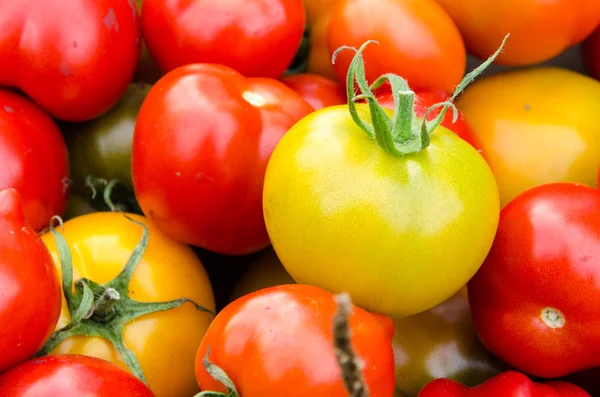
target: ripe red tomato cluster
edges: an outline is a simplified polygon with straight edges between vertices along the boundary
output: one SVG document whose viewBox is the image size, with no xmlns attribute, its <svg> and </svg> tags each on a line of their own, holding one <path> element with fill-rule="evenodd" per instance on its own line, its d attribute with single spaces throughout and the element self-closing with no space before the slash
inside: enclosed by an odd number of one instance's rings
<svg viewBox="0 0 600 397">
<path fill-rule="evenodd" d="M 225 396 L 398 397 L 586 397 L 600 395 L 600 137 L 596 118 L 600 110 L 600 2 L 594 0 L 517 1 L 437 0 L 1 0 L 0 5 L 0 213 L 0 397 L 110 396 L 177 397 Z"/>
</svg>

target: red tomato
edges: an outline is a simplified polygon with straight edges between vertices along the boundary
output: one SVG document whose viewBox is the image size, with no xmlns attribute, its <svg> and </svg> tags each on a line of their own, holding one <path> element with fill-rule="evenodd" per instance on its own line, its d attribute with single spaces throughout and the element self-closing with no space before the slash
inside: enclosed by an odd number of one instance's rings
<svg viewBox="0 0 600 397">
<path fill-rule="evenodd" d="M 267 163 L 276 144 L 292 125 L 314 110 L 299 95 L 279 81 L 265 78 L 246 78 L 232 69 L 223 65 L 195 64 L 175 69 L 160 80 L 150 91 L 139 112 L 133 139 L 132 162 L 133 184 L 141 209 L 162 231 L 177 241 L 198 246 L 218 253 L 234 255 L 255 252 L 269 245 L 262 209 L 262 187 Z"/>
<path fill-rule="evenodd" d="M 441 125 L 451 130 L 461 138 L 469 143 L 483 155 L 481 148 L 481 142 L 468 123 L 463 114 L 459 112 L 457 120 L 453 124 L 453 111 L 449 109 L 444 117 Z M 451 97 L 445 91 L 427 91 L 425 92 L 419 92 L 415 93 L 415 112 L 418 117 L 423 117 L 429 107 L 438 103 L 446 101 Z M 378 95 L 378 100 L 381 105 L 390 109 L 394 110 L 394 101 L 391 93 Z M 427 119 L 432 120 L 440 114 L 441 107 L 430 112 Z"/>
<path fill-rule="evenodd" d="M 330 55 L 341 46 L 350 46 L 358 48 L 368 40 L 376 40 L 380 44 L 373 44 L 366 48 L 363 54 L 366 66 L 367 81 L 373 82 L 384 73 L 394 73 L 406 78 L 413 89 L 421 91 L 442 90 L 451 93 L 463 77 L 466 65 L 466 56 L 464 44 L 457 28 L 443 9 L 433 0 L 340 0 L 334 4 L 330 17 L 328 39 Z M 349 51 L 343 51 L 334 65 L 339 81 L 346 81 L 346 74 L 354 53 Z"/>
<path fill-rule="evenodd" d="M 52 119 L 36 105 L 24 97 L 6 90 L 0 90 L 0 188 L 12 187 L 18 190 L 22 196 L 25 218 L 37 232 L 48 226 L 53 215 L 61 215 L 65 209 L 68 195 L 69 173 L 68 156 L 66 146 L 60 131 Z"/>
<path fill-rule="evenodd" d="M 142 0 L 142 27 L 145 41 L 154 59 L 165 73 L 183 65 L 201 62 L 222 64 L 235 69 L 246 76 L 279 78 L 291 63 L 301 42 L 305 25 L 305 10 L 301 0 Z"/>
<path fill-rule="evenodd" d="M 546 61 L 586 38 L 600 22 L 600 2 L 596 0 L 494 0 L 490 1 L 480 0 L 436 0 L 448 13 L 456 23 L 462 34 L 469 52 L 482 59 L 486 59 L 495 52 L 505 36 L 510 33 L 510 38 L 494 63 L 506 65 L 530 65 Z"/>
<path fill-rule="evenodd" d="M 430 382 L 424 387 L 418 395 L 418 397 L 592 397 L 582 389 L 572 384 L 565 382 L 534 383 L 526 375 L 513 371 L 508 371 L 492 378 L 478 386 L 471 388 L 466 387 L 454 380 L 443 378 L 437 379 Z"/>
<path fill-rule="evenodd" d="M 59 1 L 37 0 L 5 0 L 0 3 L 0 85 L 17 86 L 56 118 L 72 121 L 81 121 L 95 118 L 117 103 L 131 81 L 139 59 L 140 51 L 140 27 L 134 0 L 63 0 Z"/>
<path fill-rule="evenodd" d="M 600 80 L 600 26 L 583 42 L 583 53 L 585 65 L 588 73 L 593 77 Z"/>
<path fill-rule="evenodd" d="M 80 355 L 54 355 L 31 360 L 16 367 L 0 376 L 0 396 L 7 397 L 112 397 L 120 396 L 137 397 L 154 397 L 152 391 L 140 380 L 128 372 L 115 365 L 101 359 Z"/>
<path fill-rule="evenodd" d="M 295 91 L 316 110 L 329 106 L 338 105 L 347 103 L 347 99 L 344 88 L 337 82 L 328 78 L 314 74 L 306 73 L 287 76 L 280 80 Z"/>
<path fill-rule="evenodd" d="M 580 370 L 600 366 L 600 329 L 597 324 L 600 317 L 600 266 L 600 191 L 581 185 L 566 183 L 556 183 L 535 187 L 517 196 L 501 212 L 497 235 L 487 259 L 468 285 L 469 297 L 475 328 L 484 345 L 494 354 L 516 368 L 529 374 L 546 378 L 562 376 Z"/>
<path fill-rule="evenodd" d="M 54 330 L 59 317 L 61 305 L 61 290 L 59 278 L 52 257 L 43 242 L 24 219 L 20 196 L 15 189 L 2 189 L 0 193 L 0 350 L 0 373 L 13 366 L 28 359 L 40 349 Z M 0 393 L 3 397 L 7 397 L 5 393 Z"/>
<path fill-rule="evenodd" d="M 226 391 L 223 386 L 210 377 L 203 367 L 202 361 L 210 347 L 209 360 L 224 370 L 235 385 L 240 395 L 246 397 L 276 396 L 281 397 L 303 396 L 320 397 L 347 397 L 334 351 L 332 324 L 337 307 L 333 295 L 316 287 L 304 285 L 284 285 L 263 289 L 240 298 L 230 304 L 216 316 L 204 337 L 197 354 L 196 367 L 196 376 L 202 390 Z M 382 326 L 381 319 L 355 306 L 350 316 L 350 324 L 353 348 L 364 363 L 363 371 L 371 396 L 390 397 L 394 395 L 394 361 L 392 343 L 393 326 L 389 317 L 386 326 Z"/>
</svg>

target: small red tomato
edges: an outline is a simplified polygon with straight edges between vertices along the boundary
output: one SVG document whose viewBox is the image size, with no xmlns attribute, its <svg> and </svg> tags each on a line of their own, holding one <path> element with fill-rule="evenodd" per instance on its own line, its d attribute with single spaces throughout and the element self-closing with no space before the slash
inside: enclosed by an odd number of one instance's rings
<svg viewBox="0 0 600 397">
<path fill-rule="evenodd" d="M 205 370 L 203 360 L 210 347 L 209 361 L 224 370 L 242 397 L 276 396 L 281 397 L 303 396 L 320 397 L 348 397 L 344 386 L 334 350 L 333 321 L 337 306 L 333 295 L 319 288 L 305 285 L 284 285 L 267 288 L 249 294 L 232 302 L 216 316 L 204 337 L 197 354 L 196 365 L 196 375 L 201 389 L 207 391 L 226 391 L 223 385 L 213 379 Z M 371 396 L 392 397 L 394 393 L 394 383 L 395 371 L 392 345 L 393 325 L 390 319 L 383 321 L 384 316 L 375 316 L 355 306 L 349 318 L 352 346 L 364 365 L 363 372 Z"/>
<path fill-rule="evenodd" d="M 0 3 L 0 84 L 19 88 L 53 116 L 67 121 L 87 121 L 100 115 L 117 103 L 131 81 L 140 57 L 141 40 L 139 19 L 134 1 L 130 0 L 5 0 Z"/>
<path fill-rule="evenodd" d="M 330 106 L 345 104 L 347 100 L 345 89 L 337 82 L 328 78 L 315 74 L 306 73 L 287 76 L 280 80 L 295 91 L 316 110 Z"/>
<path fill-rule="evenodd" d="M 302 0 L 144 0 L 142 4 L 142 28 L 145 41 L 153 57 L 164 73 L 168 72 L 180 66 L 195 63 L 213 63 L 228 66 L 249 77 L 262 77 L 279 78 L 290 65 L 302 40 L 305 23 L 305 11 Z"/>
<path fill-rule="evenodd" d="M 12 187 L 18 190 L 21 195 L 26 219 L 37 232 L 48 226 L 53 215 L 61 215 L 65 209 L 68 195 L 69 171 L 67 148 L 60 131 L 53 120 L 35 104 L 26 98 L 10 91 L 0 90 L 0 188 Z"/>
<path fill-rule="evenodd" d="M 15 365 L 27 360 L 39 350 L 54 330 L 59 317 L 61 306 L 61 291 L 59 278 L 52 258 L 48 250 L 40 238 L 24 219 L 20 196 L 15 189 L 2 189 L 0 193 L 0 350 L 0 373 Z M 0 392 L 1 397 L 9 397 L 5 394 Z"/>
<path fill-rule="evenodd" d="M 142 381 L 123 369 L 109 362 L 96 358 L 80 355 L 53 355 L 31 360 L 16 367 L 0 376 L 0 396 L 5 397 L 114 397 L 120 396 L 135 397 L 154 397 L 153 393 Z"/>
<path fill-rule="evenodd" d="M 373 82 L 385 73 L 393 73 L 404 77 L 414 90 L 443 90 L 451 93 L 463 77 L 466 65 L 466 50 L 458 29 L 448 14 L 433 0 L 340 0 L 335 2 L 331 11 L 327 36 L 330 55 L 340 47 L 347 46 L 358 48 L 368 40 L 375 40 L 380 44 L 374 44 L 365 49 L 363 54 L 366 65 L 366 77 L 369 82 Z M 339 81 L 346 81 L 347 71 L 354 54 L 348 50 L 340 53 L 334 65 Z"/>
<path fill-rule="evenodd" d="M 453 113 L 451 109 L 448 109 L 441 124 L 443 126 L 452 131 L 479 151 L 483 155 L 481 148 L 482 147 L 478 137 L 472 129 L 463 114 L 459 111 L 457 121 L 453 123 Z M 450 97 L 445 91 L 423 91 L 415 93 L 415 112 L 418 117 L 424 117 L 429 107 L 441 102 L 447 101 Z M 394 101 L 391 93 L 386 93 L 378 95 L 378 100 L 381 105 L 390 109 L 394 110 Z M 442 108 L 440 107 L 431 111 L 426 120 L 433 120 L 438 116 Z"/>
<path fill-rule="evenodd" d="M 278 80 L 263 78 L 246 78 L 231 68 L 221 65 L 195 64 L 177 68 L 160 79 L 149 92 L 138 114 L 133 140 L 132 163 L 133 184 L 141 209 L 162 231 L 175 240 L 222 254 L 237 255 L 259 251 L 269 245 L 262 209 L 262 191 L 266 167 L 273 150 L 283 135 L 301 118 L 315 110 L 297 94 Z"/>
<path fill-rule="evenodd" d="M 494 354 L 515 368 L 532 375 L 547 378 L 563 376 L 577 371 L 600 366 L 600 328 L 597 323 L 600 318 L 600 217 L 600 191 L 586 186 L 568 183 L 555 183 L 535 187 L 515 197 L 501 212 L 497 235 L 488 256 L 480 269 L 468 284 L 468 293 L 475 329 L 485 346 Z"/>
</svg>

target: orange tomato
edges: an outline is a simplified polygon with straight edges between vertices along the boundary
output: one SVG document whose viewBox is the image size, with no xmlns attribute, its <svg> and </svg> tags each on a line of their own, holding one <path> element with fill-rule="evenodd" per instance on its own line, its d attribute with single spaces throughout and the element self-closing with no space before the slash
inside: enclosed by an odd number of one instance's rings
<svg viewBox="0 0 600 397">
<path fill-rule="evenodd" d="M 508 32 L 511 36 L 496 61 L 497 64 L 512 65 L 525 65 L 539 63 L 554 57 L 569 47 L 581 41 L 589 35 L 600 22 L 600 0 L 495 0 L 491 1 L 473 0 L 436 0 L 454 20 L 461 32 L 469 52 L 483 59 L 494 53 Z"/>
<path fill-rule="evenodd" d="M 311 27 L 310 34 L 310 38 L 309 53 L 307 61 L 307 72 L 317 74 L 336 80 L 338 79 L 337 75 L 333 67 L 332 60 L 332 55 L 329 50 L 328 39 L 329 22 L 330 18 L 329 13 L 325 13 L 319 17 Z"/>
<path fill-rule="evenodd" d="M 335 1 L 336 0 L 303 0 L 304 5 L 306 10 L 306 20 L 309 27 L 313 25 L 321 16 L 329 11 L 332 7 Z"/>
<path fill-rule="evenodd" d="M 368 40 L 375 40 L 380 44 L 369 46 L 363 54 L 366 65 L 367 80 L 373 81 L 385 73 L 395 73 L 407 79 L 412 89 L 421 91 L 440 90 L 452 92 L 464 75 L 466 64 L 466 56 L 465 47 L 458 29 L 448 14 L 434 0 L 339 0 L 332 8 L 328 32 L 328 47 L 331 54 L 340 47 L 346 45 L 358 48 Z M 348 68 L 354 54 L 349 51 L 343 51 L 337 59 L 334 68 L 340 81 L 345 81 Z"/>
<path fill-rule="evenodd" d="M 338 82 L 319 75 L 306 73 L 287 76 L 281 79 L 283 83 L 295 91 L 309 104 L 316 110 L 329 106 L 345 104 L 347 100 L 344 88 Z"/>
</svg>

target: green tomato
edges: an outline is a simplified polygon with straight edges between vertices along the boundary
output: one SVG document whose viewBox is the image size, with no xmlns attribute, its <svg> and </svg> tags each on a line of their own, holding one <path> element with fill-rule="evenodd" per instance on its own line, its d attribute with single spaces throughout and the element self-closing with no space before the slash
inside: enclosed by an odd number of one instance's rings
<svg viewBox="0 0 600 397">
<path fill-rule="evenodd" d="M 119 103 L 108 112 L 102 116 L 76 128 L 71 127 L 67 139 L 70 158 L 70 166 L 72 171 L 73 189 L 80 194 L 88 196 L 90 191 L 86 188 L 86 179 L 89 175 L 110 180 L 117 179 L 127 187 L 132 187 L 131 164 L 131 156 L 132 140 L 136 118 L 142 103 L 151 87 L 149 84 L 142 83 L 130 85 Z"/>
</svg>

